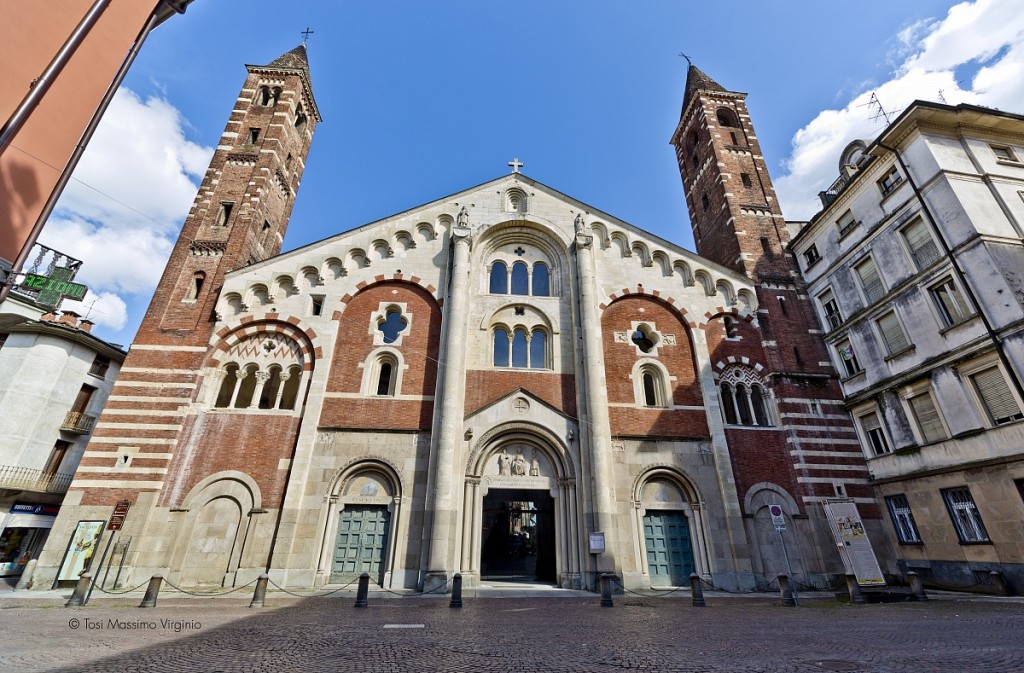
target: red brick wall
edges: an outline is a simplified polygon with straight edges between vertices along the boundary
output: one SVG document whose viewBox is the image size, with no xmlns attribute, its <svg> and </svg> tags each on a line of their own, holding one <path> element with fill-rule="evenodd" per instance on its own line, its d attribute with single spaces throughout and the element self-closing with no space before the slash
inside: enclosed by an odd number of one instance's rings
<svg viewBox="0 0 1024 673">
<path fill-rule="evenodd" d="M 435 299 L 424 289 L 414 284 L 402 281 L 385 281 L 368 287 L 354 296 L 339 314 L 338 342 L 332 358 L 327 392 L 360 393 L 364 369 L 358 365 L 364 364 L 370 352 L 380 347 L 373 344 L 373 336 L 370 332 L 371 315 L 378 311 L 381 302 L 406 303 L 406 312 L 412 315 L 411 323 L 402 333 L 401 345 L 391 345 L 401 353 L 407 366 L 402 375 L 401 395 L 433 396 L 435 392 L 441 332 L 441 310 Z M 319 425 L 328 427 L 399 429 L 430 429 L 434 403 L 427 400 L 398 400 L 388 397 L 362 399 L 326 398 Z"/>
<path fill-rule="evenodd" d="M 652 322 L 658 332 L 676 336 L 676 346 L 659 345 L 657 358 L 676 380 L 671 382 L 672 400 L 674 405 L 700 406 L 704 404 L 696 367 L 689 328 L 676 312 L 661 300 L 648 295 L 628 295 L 612 302 L 602 313 L 602 327 L 606 380 L 609 402 L 636 405 L 633 381 L 630 377 L 635 364 L 643 355 L 638 353 L 632 342 L 620 343 L 615 341 L 615 332 L 632 332 L 632 321 Z M 633 406 L 629 408 L 612 406 L 610 410 L 611 428 L 613 435 L 652 435 L 693 438 L 709 436 L 705 411 L 650 409 Z"/>
<path fill-rule="evenodd" d="M 507 395 L 521 387 L 565 414 L 574 418 L 577 414 L 575 377 L 572 375 L 524 370 L 469 370 L 466 375 L 465 402 L 465 411 L 467 415 L 490 403 Z"/>
</svg>

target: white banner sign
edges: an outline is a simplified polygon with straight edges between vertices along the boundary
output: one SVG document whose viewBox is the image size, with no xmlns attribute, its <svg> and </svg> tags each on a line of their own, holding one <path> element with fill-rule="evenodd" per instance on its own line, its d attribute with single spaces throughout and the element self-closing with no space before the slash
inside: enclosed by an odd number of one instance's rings
<svg viewBox="0 0 1024 673">
<path fill-rule="evenodd" d="M 847 573 L 855 575 L 859 584 L 863 586 L 885 586 L 886 583 L 861 519 L 854 502 L 849 499 L 826 499 L 823 506 Z"/>
</svg>

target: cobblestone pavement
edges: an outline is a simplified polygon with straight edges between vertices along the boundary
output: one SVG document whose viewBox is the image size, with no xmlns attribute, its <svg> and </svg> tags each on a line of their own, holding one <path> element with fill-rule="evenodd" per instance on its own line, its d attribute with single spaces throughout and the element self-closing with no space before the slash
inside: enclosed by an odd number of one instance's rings
<svg viewBox="0 0 1024 673">
<path fill-rule="evenodd" d="M 468 599 L 461 610 L 450 609 L 442 598 L 372 600 L 369 609 L 354 609 L 349 599 L 295 599 L 272 594 L 265 609 L 249 609 L 247 599 L 162 600 L 156 609 L 136 609 L 137 602 L 107 600 L 76 609 L 48 606 L 0 606 L 0 670 L 27 672 L 56 671 L 121 672 L 200 671 L 205 673 L 330 671 L 403 672 L 611 672 L 629 670 L 742 673 L 848 671 L 887 673 L 928 673 L 946 671 L 981 673 L 1024 673 L 1024 603 L 956 601 L 857 606 L 809 600 L 801 608 L 785 608 L 768 601 L 709 600 L 708 608 L 693 608 L 688 600 L 617 598 L 614 608 L 599 608 L 599 598 Z"/>
</svg>

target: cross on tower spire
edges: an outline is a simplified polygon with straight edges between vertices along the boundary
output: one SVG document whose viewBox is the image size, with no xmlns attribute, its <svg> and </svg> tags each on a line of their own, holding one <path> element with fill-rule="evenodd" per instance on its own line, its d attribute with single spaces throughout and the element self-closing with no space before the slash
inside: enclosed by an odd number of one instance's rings
<svg viewBox="0 0 1024 673">
<path fill-rule="evenodd" d="M 308 26 L 305 31 L 300 32 L 303 36 L 302 44 L 304 45 L 307 43 L 309 35 L 314 34 L 315 31 L 310 30 Z"/>
<path fill-rule="evenodd" d="M 525 165 L 525 164 L 516 157 L 506 165 L 512 166 L 513 173 L 519 173 L 520 171 L 519 169 Z"/>
</svg>

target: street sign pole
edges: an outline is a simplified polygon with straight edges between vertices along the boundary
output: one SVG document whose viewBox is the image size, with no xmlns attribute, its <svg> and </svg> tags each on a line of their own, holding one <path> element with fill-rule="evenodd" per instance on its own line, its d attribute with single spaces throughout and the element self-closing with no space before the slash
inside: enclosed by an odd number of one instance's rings
<svg viewBox="0 0 1024 673">
<path fill-rule="evenodd" d="M 783 533 L 786 531 L 786 523 L 783 509 L 777 504 L 769 505 L 769 510 L 774 528 L 778 532 L 781 541 L 788 574 L 792 582 L 794 602 L 799 606 L 799 597 L 797 587 L 798 583 L 793 573 L 791 564 Z"/>
<path fill-rule="evenodd" d="M 120 531 L 122 527 L 128 511 L 131 505 L 131 501 L 127 500 L 121 500 L 116 503 L 107 527 L 109 534 L 106 546 L 100 560 L 100 562 L 93 575 L 93 579 L 85 599 L 86 605 L 100 575 L 114 537 L 114 533 Z"/>
</svg>

